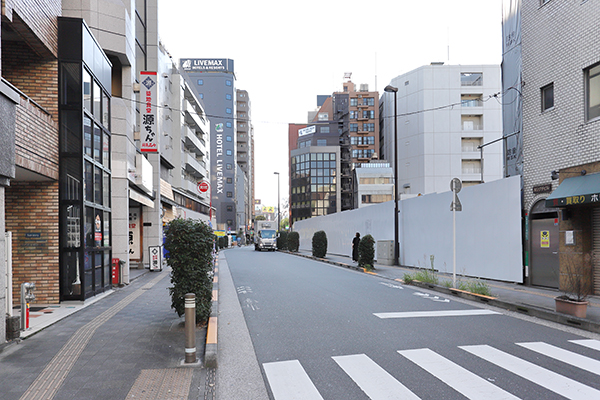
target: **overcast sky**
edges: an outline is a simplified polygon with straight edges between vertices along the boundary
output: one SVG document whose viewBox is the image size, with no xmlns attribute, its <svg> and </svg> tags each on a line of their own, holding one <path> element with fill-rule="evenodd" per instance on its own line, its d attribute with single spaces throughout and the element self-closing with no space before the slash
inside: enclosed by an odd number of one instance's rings
<svg viewBox="0 0 600 400">
<path fill-rule="evenodd" d="M 267 0 L 245 1 L 161 0 L 159 7 L 159 26 L 161 38 L 174 59 L 185 58 L 229 58 L 235 60 L 236 88 L 249 91 L 255 138 L 255 170 L 256 198 L 261 199 L 263 205 L 277 205 L 277 177 L 273 172 L 281 172 L 281 199 L 288 198 L 288 164 L 287 123 L 306 123 L 308 111 L 316 110 L 316 97 L 342 90 L 344 73 L 351 72 L 355 84 L 367 83 L 370 89 L 380 91 L 395 77 L 432 62 L 442 61 L 448 64 L 501 64 L 501 0 L 442 0 L 414 1 L 402 0 L 370 1 L 308 0 L 296 3 Z"/>
</svg>

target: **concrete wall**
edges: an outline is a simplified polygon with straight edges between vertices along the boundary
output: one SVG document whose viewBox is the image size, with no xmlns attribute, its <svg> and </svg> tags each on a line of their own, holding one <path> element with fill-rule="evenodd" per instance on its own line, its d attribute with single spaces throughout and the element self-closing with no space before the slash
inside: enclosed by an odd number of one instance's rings
<svg viewBox="0 0 600 400">
<path fill-rule="evenodd" d="M 463 188 L 459 195 L 463 211 L 456 213 L 456 274 L 514 282 L 522 282 L 522 262 L 520 177 L 516 176 L 481 185 Z M 453 193 L 449 192 L 426 195 L 400 201 L 399 209 L 400 265 L 430 267 L 430 256 L 434 255 L 434 268 L 442 272 L 453 272 L 453 226 L 450 208 Z M 328 237 L 328 254 L 351 255 L 351 241 L 355 233 L 371 234 L 376 241 L 393 239 L 393 201 L 364 208 L 296 222 L 293 229 L 300 233 L 300 249 L 311 250 L 313 233 L 319 230 L 325 230 Z"/>
</svg>

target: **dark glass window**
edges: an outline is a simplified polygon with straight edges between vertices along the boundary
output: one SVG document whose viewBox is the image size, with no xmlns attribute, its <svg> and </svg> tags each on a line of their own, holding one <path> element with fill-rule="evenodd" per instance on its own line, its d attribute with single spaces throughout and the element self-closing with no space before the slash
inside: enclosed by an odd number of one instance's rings
<svg viewBox="0 0 600 400">
<path fill-rule="evenodd" d="M 83 90 L 84 104 L 84 108 L 88 110 L 91 114 L 92 110 L 92 79 L 89 73 L 84 69 L 83 74 Z"/>
<path fill-rule="evenodd" d="M 92 137 L 93 133 L 92 122 L 90 118 L 86 116 L 84 116 L 84 152 L 86 156 L 92 157 Z"/>
<path fill-rule="evenodd" d="M 553 83 L 546 86 L 541 89 L 542 105 L 542 111 L 545 111 L 550 109 L 554 107 L 554 88 Z"/>
</svg>

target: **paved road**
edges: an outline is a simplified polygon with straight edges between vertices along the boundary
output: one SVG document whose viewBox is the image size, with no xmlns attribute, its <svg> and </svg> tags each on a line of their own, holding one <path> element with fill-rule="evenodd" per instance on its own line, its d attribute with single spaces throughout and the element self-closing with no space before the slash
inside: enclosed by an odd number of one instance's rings
<svg viewBox="0 0 600 400">
<path fill-rule="evenodd" d="M 250 247 L 227 251 L 227 261 L 260 366 L 272 399 L 434 399 L 600 399 L 600 336 L 542 325 L 525 318 L 515 318 L 509 313 L 453 298 L 446 298 L 395 282 L 318 262 L 280 253 L 256 252 Z"/>
</svg>

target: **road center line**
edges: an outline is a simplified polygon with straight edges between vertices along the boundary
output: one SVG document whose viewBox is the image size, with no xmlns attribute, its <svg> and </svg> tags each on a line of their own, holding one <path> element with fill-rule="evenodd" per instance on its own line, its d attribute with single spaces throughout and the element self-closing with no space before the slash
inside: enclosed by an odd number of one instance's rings
<svg viewBox="0 0 600 400">
<path fill-rule="evenodd" d="M 473 309 L 471 310 L 455 310 L 433 311 L 424 311 L 402 312 L 374 313 L 374 315 L 381 319 L 400 318 L 432 317 L 440 317 L 463 316 L 490 315 L 497 314 L 501 314 L 494 311 L 483 309 Z"/>
</svg>

